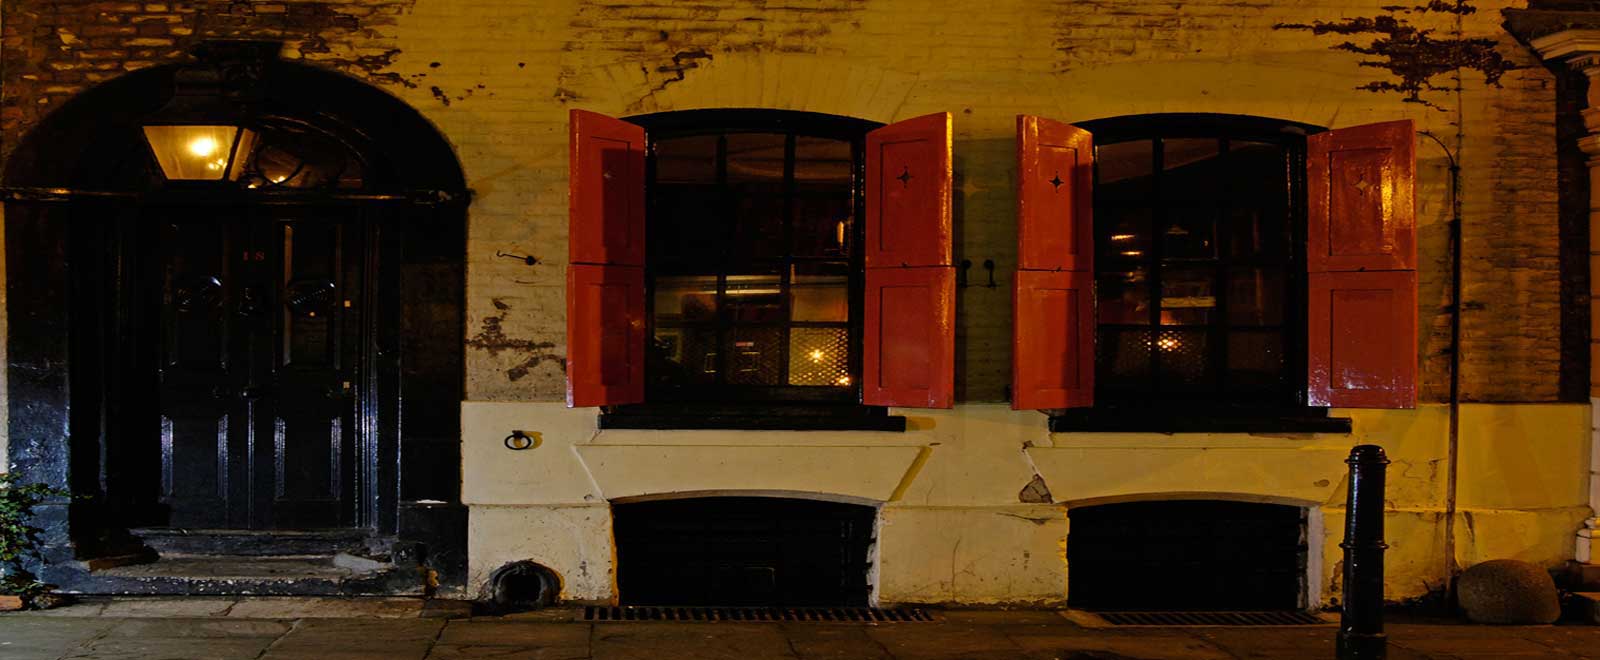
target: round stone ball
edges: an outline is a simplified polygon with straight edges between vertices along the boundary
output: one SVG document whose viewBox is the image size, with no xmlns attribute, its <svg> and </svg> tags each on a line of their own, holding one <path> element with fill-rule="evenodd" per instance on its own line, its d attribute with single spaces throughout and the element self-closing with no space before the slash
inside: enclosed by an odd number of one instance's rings
<svg viewBox="0 0 1600 660">
<path fill-rule="evenodd" d="M 1519 560 L 1502 559 L 1484 562 L 1470 567 L 1459 576 L 1457 586 L 1458 600 L 1468 619 L 1480 624 L 1551 624 L 1560 617 L 1560 605 L 1557 589 L 1549 573 L 1538 566 Z"/>
</svg>

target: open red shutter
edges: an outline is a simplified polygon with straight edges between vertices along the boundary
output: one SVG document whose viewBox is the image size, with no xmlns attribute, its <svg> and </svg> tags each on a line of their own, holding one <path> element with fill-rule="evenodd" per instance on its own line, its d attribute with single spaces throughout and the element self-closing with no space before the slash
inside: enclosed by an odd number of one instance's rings
<svg viewBox="0 0 1600 660">
<path fill-rule="evenodd" d="M 567 405 L 574 407 L 636 403 L 644 400 L 644 202 L 645 134 L 640 126 L 580 109 L 570 113 L 569 208 L 569 261 L 567 283 Z"/>
<path fill-rule="evenodd" d="M 1035 116 L 1019 115 L 1018 120 L 1017 220 L 1019 267 L 1013 284 L 1013 409 L 1051 409 L 1092 406 L 1094 393 L 1094 360 L 1095 310 L 1093 297 L 1092 134 L 1073 126 Z"/>
<path fill-rule="evenodd" d="M 954 376 L 954 271 L 951 258 L 951 206 L 952 202 L 951 115 L 939 112 L 885 126 L 868 133 L 866 152 L 866 296 L 862 400 L 864 404 L 903 407 L 951 408 L 953 404 Z"/>
<path fill-rule="evenodd" d="M 1380 408 L 1414 408 L 1416 403 L 1417 355 L 1417 302 L 1414 129 L 1411 121 L 1403 120 L 1328 131 L 1308 138 L 1308 398 L 1313 406 Z"/>
</svg>

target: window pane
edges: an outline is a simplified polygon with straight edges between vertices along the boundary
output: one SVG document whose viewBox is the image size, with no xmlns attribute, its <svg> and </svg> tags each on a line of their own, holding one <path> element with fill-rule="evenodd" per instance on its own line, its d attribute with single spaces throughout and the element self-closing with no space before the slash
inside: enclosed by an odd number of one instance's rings
<svg viewBox="0 0 1600 660">
<path fill-rule="evenodd" d="M 1169 259 L 1212 259 L 1216 257 L 1215 229 L 1217 214 L 1216 207 L 1170 207 L 1161 226 L 1162 257 Z"/>
<path fill-rule="evenodd" d="M 721 198 L 715 185 L 672 184 L 656 186 L 652 192 L 652 208 L 646 230 L 649 249 L 652 255 L 671 259 L 702 260 L 718 259 L 723 252 L 726 230 L 722 215 Z"/>
<path fill-rule="evenodd" d="M 717 278 L 713 276 L 658 276 L 655 281 L 654 316 L 659 321 L 715 321 L 717 302 Z"/>
<path fill-rule="evenodd" d="M 1286 375 L 1282 332 L 1278 330 L 1234 330 L 1228 334 L 1228 366 L 1227 382 L 1230 390 L 1241 391 L 1254 391 L 1283 388 Z"/>
<path fill-rule="evenodd" d="M 795 179 L 798 185 L 806 186 L 830 184 L 848 189 L 851 180 L 853 156 L 851 143 L 846 141 L 806 136 L 797 136 L 796 141 Z"/>
<path fill-rule="evenodd" d="M 1094 194 L 1097 199 L 1147 199 L 1152 190 L 1153 154 L 1153 142 L 1149 140 L 1132 141 L 1101 145 L 1096 148 L 1097 183 Z"/>
<path fill-rule="evenodd" d="M 1160 319 L 1162 325 L 1201 325 L 1210 323 L 1216 306 L 1215 287 L 1215 270 L 1211 268 L 1167 267 L 1162 270 L 1161 278 L 1162 304 Z"/>
<path fill-rule="evenodd" d="M 1211 362 L 1208 329 L 1163 329 L 1156 334 L 1155 345 L 1158 356 L 1159 388 L 1166 391 L 1199 391 L 1213 389 L 1215 385 L 1215 371 Z"/>
<path fill-rule="evenodd" d="M 717 368 L 716 333 L 714 328 L 698 327 L 664 328 L 658 327 L 655 331 L 649 359 L 649 373 L 656 382 L 674 385 L 714 383 Z"/>
<path fill-rule="evenodd" d="M 1282 198 L 1287 194 L 1286 175 L 1288 166 L 1283 148 L 1272 143 L 1240 140 L 1233 140 L 1229 144 L 1228 167 L 1229 188 L 1235 198 L 1260 202 Z"/>
<path fill-rule="evenodd" d="M 1096 293 L 1098 322 L 1102 324 L 1146 324 L 1150 323 L 1149 295 L 1150 285 L 1144 268 L 1123 271 L 1102 272 L 1097 274 Z"/>
<path fill-rule="evenodd" d="M 844 328 L 792 328 L 790 339 L 788 384 L 802 386 L 850 386 L 848 367 L 848 330 Z"/>
<path fill-rule="evenodd" d="M 1101 329 L 1096 345 L 1097 359 L 1097 387 L 1113 390 L 1147 390 L 1151 384 L 1151 355 L 1153 347 L 1152 332 L 1147 330 L 1115 329 Z"/>
<path fill-rule="evenodd" d="M 793 226 L 794 236 L 793 254 L 800 256 L 848 256 L 850 248 L 850 242 L 853 225 L 852 196 L 847 188 L 831 193 L 808 192 L 798 195 L 794 204 Z"/>
<path fill-rule="evenodd" d="M 1228 211 L 1230 255 L 1235 258 L 1267 259 L 1280 261 L 1288 258 L 1286 242 L 1284 214 L 1282 208 L 1236 207 Z"/>
<path fill-rule="evenodd" d="M 728 182 L 769 182 L 782 183 L 785 173 L 786 135 L 761 133 L 734 133 L 727 135 Z"/>
<path fill-rule="evenodd" d="M 784 236 L 783 231 L 784 201 L 781 185 L 769 186 L 745 185 L 733 191 L 735 202 L 735 258 L 752 256 L 763 257 L 774 257 L 782 254 Z"/>
<path fill-rule="evenodd" d="M 1220 141 L 1213 138 L 1178 138 L 1163 140 L 1163 171 L 1160 182 L 1160 194 L 1163 199 L 1212 199 L 1220 197 L 1223 191 L 1218 188 L 1227 169 L 1220 161 Z"/>
<path fill-rule="evenodd" d="M 1285 277 L 1283 270 L 1272 268 L 1245 268 L 1230 270 L 1227 300 L 1229 324 L 1241 326 L 1273 326 L 1283 324 Z"/>
<path fill-rule="evenodd" d="M 818 263 L 814 264 L 796 264 L 792 267 L 791 286 L 792 302 L 791 319 L 795 321 L 816 322 L 845 322 L 849 320 L 848 288 L 849 280 L 849 268 L 847 263 Z"/>
<path fill-rule="evenodd" d="M 655 179 L 657 183 L 716 183 L 717 135 L 704 135 L 662 140 L 655 143 L 656 166 Z"/>
<path fill-rule="evenodd" d="M 1114 261 L 1129 260 L 1143 262 L 1149 255 L 1152 210 L 1148 207 L 1142 206 L 1105 205 L 1098 209 L 1095 217 L 1099 259 Z"/>
<path fill-rule="evenodd" d="M 727 293 L 726 302 L 731 320 L 736 323 L 756 323 L 779 322 L 784 320 L 783 298 L 781 287 L 781 277 L 777 274 L 742 274 L 727 276 Z"/>
<path fill-rule="evenodd" d="M 731 330 L 727 339 L 728 361 L 728 383 L 744 385 L 779 385 L 782 364 L 782 345 L 783 329 L 775 327 L 744 327 Z"/>
</svg>

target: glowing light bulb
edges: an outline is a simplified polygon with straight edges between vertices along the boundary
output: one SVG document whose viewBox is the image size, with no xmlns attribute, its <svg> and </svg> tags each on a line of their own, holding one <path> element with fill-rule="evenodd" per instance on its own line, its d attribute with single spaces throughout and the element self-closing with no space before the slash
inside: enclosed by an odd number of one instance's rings
<svg viewBox="0 0 1600 660">
<path fill-rule="evenodd" d="M 841 376 L 836 380 L 836 384 L 845 386 L 850 385 L 851 381 L 850 377 L 846 375 L 847 376 Z"/>
<path fill-rule="evenodd" d="M 1169 351 L 1177 350 L 1181 346 L 1181 342 L 1177 338 L 1171 337 L 1163 337 L 1156 342 L 1162 350 Z"/>
<path fill-rule="evenodd" d="M 207 136 L 201 136 L 190 141 L 187 147 L 191 154 L 197 157 L 206 158 L 211 156 L 216 153 L 220 146 L 214 138 Z"/>
<path fill-rule="evenodd" d="M 823 351 L 817 349 L 810 352 L 810 357 L 813 362 L 821 362 L 824 357 Z"/>
</svg>

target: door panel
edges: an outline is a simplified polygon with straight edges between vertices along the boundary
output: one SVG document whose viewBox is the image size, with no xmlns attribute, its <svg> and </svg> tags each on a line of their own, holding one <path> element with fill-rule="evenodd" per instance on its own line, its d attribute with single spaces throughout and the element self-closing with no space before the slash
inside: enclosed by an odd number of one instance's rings
<svg viewBox="0 0 1600 660">
<path fill-rule="evenodd" d="M 351 213 L 296 210 L 220 213 L 190 209 L 164 212 L 158 262 L 163 311 L 159 328 L 161 500 L 169 509 L 168 524 L 176 526 L 299 529 L 357 525 L 357 384 L 366 338 L 361 321 L 366 255 L 363 222 Z"/>
<path fill-rule="evenodd" d="M 272 409 L 270 456 L 258 456 L 257 460 L 270 465 L 273 488 L 270 516 L 262 523 L 272 527 L 305 528 L 346 526 L 354 523 L 353 461 L 355 457 L 354 390 L 361 353 L 360 297 L 364 260 L 362 233 L 359 222 L 337 215 L 303 215 L 275 217 L 270 221 L 271 263 L 276 336 L 268 362 L 275 368 L 261 379 L 271 394 L 261 402 Z"/>
<path fill-rule="evenodd" d="M 240 299 L 232 255 L 237 243 L 236 223 L 233 217 L 206 214 L 162 212 L 159 270 L 162 333 L 159 388 L 161 500 L 170 510 L 170 524 L 177 526 L 233 526 L 248 523 L 246 425 L 230 423 L 243 412 L 235 395 L 248 379 L 247 369 L 234 358 L 245 348 L 235 312 Z"/>
</svg>

